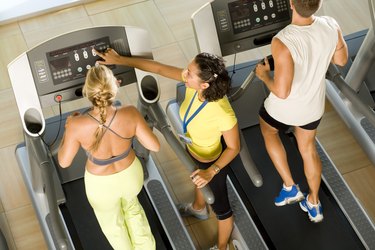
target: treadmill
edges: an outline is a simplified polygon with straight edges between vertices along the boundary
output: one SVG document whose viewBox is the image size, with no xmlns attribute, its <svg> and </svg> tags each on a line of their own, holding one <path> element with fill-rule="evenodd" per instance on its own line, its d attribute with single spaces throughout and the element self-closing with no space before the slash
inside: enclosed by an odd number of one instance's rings
<svg viewBox="0 0 375 250">
<path fill-rule="evenodd" d="M 4 250 L 8 250 L 9 249 L 4 235 L 1 229 L 0 230 L 0 249 Z"/>
<path fill-rule="evenodd" d="M 244 63 L 227 67 L 232 78 L 233 92 L 228 96 L 237 115 L 240 129 L 244 139 L 241 143 L 241 148 L 246 145 L 262 179 L 262 185 L 258 187 L 254 185 L 240 158 L 234 159 L 230 165 L 231 171 L 228 178 L 229 195 L 234 212 L 236 226 L 243 235 L 247 235 L 246 231 L 250 228 L 258 233 L 244 239 L 239 248 L 234 242 L 236 249 L 375 249 L 375 229 L 374 225 L 319 142 L 316 143 L 323 167 L 321 188 L 319 192 L 324 211 L 325 218 L 323 222 L 316 224 L 309 221 L 307 214 L 300 209 L 298 204 L 281 207 L 274 206 L 273 200 L 282 185 L 282 181 L 274 167 L 266 151 L 259 126 L 258 111 L 261 104 L 268 95 L 269 91 L 265 88 L 264 84 L 255 77 L 254 68 L 258 61 L 251 61 Z M 290 5 L 288 0 L 276 0 L 264 1 L 242 0 L 229 1 L 217 0 L 206 4 L 193 14 L 192 21 L 199 50 L 216 54 L 224 57 L 269 44 L 273 36 L 291 21 Z M 297 148 L 295 139 L 292 132 L 280 135 L 286 149 L 288 158 L 295 181 L 299 184 L 302 191 L 309 190 L 304 176 L 302 160 Z M 167 107 L 167 114 L 172 113 L 180 103 L 184 93 L 182 85 L 177 90 L 176 105 L 172 101 Z M 250 215 L 250 219 L 254 224 L 244 223 L 244 214 Z M 240 198 L 239 202 L 233 204 L 233 193 L 238 194 Z M 242 204 L 245 208 L 239 207 L 238 203 Z M 237 236 L 232 235 L 232 240 Z"/>
<path fill-rule="evenodd" d="M 329 71 L 329 75 L 327 83 L 327 96 L 332 105 L 345 123 L 374 166 L 375 166 L 375 73 L 375 15 L 374 17 L 375 4 L 375 0 L 368 0 L 370 14 L 372 25 L 368 30 L 358 32 L 345 37 L 349 50 L 349 61 L 345 67 L 341 68 L 337 68 L 331 67 Z"/>
<path fill-rule="evenodd" d="M 60 168 L 57 162 L 57 149 L 64 131 L 65 120 L 69 114 L 61 112 L 61 108 L 73 101 L 82 101 L 80 113 L 87 111 L 89 103 L 82 98 L 82 89 L 86 72 L 99 58 L 92 49 L 102 51 L 109 47 L 116 49 L 120 54 L 152 58 L 151 48 L 147 31 L 136 27 L 118 26 L 104 26 L 79 30 L 58 36 L 39 45 L 22 54 L 7 66 L 23 127 L 25 142 L 17 146 L 15 154 L 34 208 L 36 212 L 48 249 L 112 249 L 102 232 L 85 194 L 83 178 L 85 169 L 86 156 L 81 148 L 70 167 L 65 169 Z M 145 211 L 156 241 L 156 249 L 196 249 L 158 168 L 158 163 L 150 153 L 135 140 L 134 148 L 143 165 L 145 176 L 144 187 L 139 195 L 139 199 Z M 121 86 L 136 82 L 140 96 L 138 107 L 152 128 L 163 129 L 163 133 L 168 139 L 169 124 L 164 124 L 166 115 L 160 112 L 158 101 L 160 95 L 158 86 L 154 76 L 142 71 L 128 67 L 112 65 L 108 66 L 121 81 Z M 45 119 L 42 112 L 54 107 L 60 110 L 58 115 Z M 205 192 L 206 202 L 213 203 L 212 194 L 208 188 Z M 156 119 L 153 113 L 159 113 Z M 121 103 L 117 99 L 116 106 Z"/>
</svg>

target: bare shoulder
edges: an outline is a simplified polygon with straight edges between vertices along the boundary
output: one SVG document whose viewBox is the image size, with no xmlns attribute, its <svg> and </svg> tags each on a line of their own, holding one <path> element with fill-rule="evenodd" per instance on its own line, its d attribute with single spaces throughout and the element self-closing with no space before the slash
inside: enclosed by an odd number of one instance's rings
<svg viewBox="0 0 375 250">
<path fill-rule="evenodd" d="M 68 116 L 66 120 L 65 127 L 68 128 L 74 129 L 82 127 L 82 125 L 87 123 L 88 121 L 87 117 L 88 116 L 79 114 L 79 115 Z"/>
<path fill-rule="evenodd" d="M 137 121 L 141 115 L 137 108 L 135 106 L 131 105 L 125 105 L 118 109 L 118 111 L 123 118 L 126 119 L 130 119 L 134 121 Z"/>
<path fill-rule="evenodd" d="M 129 115 L 135 115 L 139 113 L 139 112 L 135 106 L 133 105 L 125 105 L 118 108 L 118 112 Z"/>
<path fill-rule="evenodd" d="M 273 56 L 289 54 L 290 56 L 290 52 L 286 45 L 279 39 L 275 37 L 272 40 L 271 47 Z"/>
<path fill-rule="evenodd" d="M 282 66 L 291 66 L 293 63 L 293 59 L 291 54 L 288 48 L 281 40 L 277 38 L 273 38 L 271 45 L 271 49 L 275 64 L 279 69 L 281 65 Z"/>
</svg>

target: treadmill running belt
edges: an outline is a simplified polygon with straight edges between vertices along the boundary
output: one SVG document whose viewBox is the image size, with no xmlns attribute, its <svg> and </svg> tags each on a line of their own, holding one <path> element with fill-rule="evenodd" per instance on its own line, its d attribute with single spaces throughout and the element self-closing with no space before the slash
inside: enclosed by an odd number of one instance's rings
<svg viewBox="0 0 375 250">
<path fill-rule="evenodd" d="M 65 221 L 70 220 L 74 225 L 68 225 L 68 229 L 74 243 L 76 249 L 108 250 L 113 249 L 104 235 L 101 230 L 92 208 L 88 202 L 85 192 L 84 182 L 83 178 L 63 184 L 63 187 L 66 198 L 66 203 L 59 206 L 67 207 L 63 211 Z"/>
<path fill-rule="evenodd" d="M 266 151 L 264 143 L 259 126 L 257 125 L 242 130 L 251 155 L 260 172 L 263 177 L 264 185 L 258 188 L 254 187 L 243 166 L 238 156 L 231 164 L 231 168 L 233 172 L 230 176 L 236 188 L 240 190 L 241 197 L 248 206 L 251 215 L 256 223 L 262 223 L 257 227 L 265 229 L 260 230 L 269 248 L 284 249 L 290 250 L 291 249 L 341 249 L 364 249 L 364 247 L 323 182 L 319 192 L 319 197 L 323 207 L 324 220 L 320 223 L 312 223 L 308 218 L 307 213 L 303 212 L 297 203 L 280 207 L 274 206 L 274 199 L 278 194 L 282 186 L 282 181 L 272 163 Z M 281 133 L 281 137 L 288 155 L 288 159 L 294 180 L 299 185 L 302 192 L 308 192 L 308 186 L 304 175 L 302 160 L 296 146 L 287 135 Z"/>
<path fill-rule="evenodd" d="M 104 235 L 101 230 L 94 213 L 93 210 L 88 202 L 85 192 L 84 182 L 83 178 L 63 184 L 63 188 L 66 196 L 66 203 L 61 205 L 60 206 L 63 215 L 71 237 L 74 243 L 76 249 L 102 250 L 113 249 Z M 138 197 L 145 211 L 156 242 L 157 249 L 169 249 L 171 248 L 166 235 L 147 196 L 146 192 L 143 188 Z"/>
</svg>

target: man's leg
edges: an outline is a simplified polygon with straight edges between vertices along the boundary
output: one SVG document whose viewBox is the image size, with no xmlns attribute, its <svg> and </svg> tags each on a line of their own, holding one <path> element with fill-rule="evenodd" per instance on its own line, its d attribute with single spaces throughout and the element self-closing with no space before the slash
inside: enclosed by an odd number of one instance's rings
<svg viewBox="0 0 375 250">
<path fill-rule="evenodd" d="M 289 187 L 295 184 L 291 174 L 287 159 L 287 155 L 284 147 L 280 139 L 277 129 L 271 126 L 267 123 L 259 116 L 260 122 L 260 126 L 265 143 L 268 154 L 282 179 L 285 185 Z"/>
<path fill-rule="evenodd" d="M 297 141 L 299 150 L 303 160 L 304 166 L 304 170 L 307 181 L 310 189 L 308 199 L 310 203 L 314 204 L 318 204 L 319 200 L 318 193 L 321 181 L 322 166 L 316 147 L 315 142 L 316 130 L 308 130 L 297 127 L 295 129 L 295 134 Z"/>
<path fill-rule="evenodd" d="M 309 219 L 313 222 L 317 223 L 323 220 L 323 211 L 322 206 L 319 200 L 318 194 L 321 181 L 322 166 L 316 147 L 315 142 L 316 130 L 308 130 L 300 128 L 296 128 L 295 133 L 298 145 L 299 150 L 303 159 L 305 175 L 309 186 L 309 195 L 304 200 L 299 203 L 302 210 L 308 213 Z"/>
</svg>

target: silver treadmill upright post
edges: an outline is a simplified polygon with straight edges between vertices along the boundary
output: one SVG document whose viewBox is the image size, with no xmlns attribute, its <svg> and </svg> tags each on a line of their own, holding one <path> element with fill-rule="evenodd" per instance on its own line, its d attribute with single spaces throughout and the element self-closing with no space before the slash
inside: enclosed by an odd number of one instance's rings
<svg viewBox="0 0 375 250">
<path fill-rule="evenodd" d="M 354 91 L 358 92 L 365 78 L 367 73 L 371 66 L 375 58 L 375 36 L 374 38 L 375 32 L 375 0 L 368 0 L 370 16 L 372 25 L 369 29 L 364 41 L 363 42 L 359 51 L 358 51 L 355 59 L 345 78 L 345 80 L 350 87 L 354 89 Z"/>
<path fill-rule="evenodd" d="M 20 169 L 25 179 L 31 179 L 26 185 L 33 203 L 36 208 L 37 215 L 42 224 L 41 226 L 49 248 L 54 249 L 72 249 L 69 238 L 63 230 L 64 226 L 61 220 L 57 204 L 56 192 L 54 182 L 57 178 L 54 178 L 52 169 L 53 163 L 47 150 L 41 138 L 45 130 L 45 122 L 35 85 L 25 83 L 30 82 L 34 82 L 30 67 L 26 53 L 24 53 L 8 65 L 8 70 L 16 100 L 25 136 L 25 142 L 27 146 L 27 159 L 25 163 L 28 167 Z M 52 227 L 53 232 L 52 236 L 48 234 L 48 224 Z M 39 203 L 45 203 L 42 207 Z"/>
<path fill-rule="evenodd" d="M 373 0 L 368 0 L 369 6 L 370 15 L 372 23 L 372 27 L 375 28 L 375 1 Z"/>
<path fill-rule="evenodd" d="M 360 89 L 367 74 L 375 59 L 375 42 L 374 27 L 370 27 L 364 40 L 345 78 L 345 82 L 355 91 L 358 92 Z"/>
</svg>

